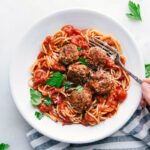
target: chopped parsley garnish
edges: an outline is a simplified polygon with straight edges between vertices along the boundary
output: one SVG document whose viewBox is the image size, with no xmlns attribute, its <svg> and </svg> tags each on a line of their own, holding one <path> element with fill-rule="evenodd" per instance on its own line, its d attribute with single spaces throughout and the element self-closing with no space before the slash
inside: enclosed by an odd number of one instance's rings
<svg viewBox="0 0 150 150">
<path fill-rule="evenodd" d="M 64 77 L 61 72 L 57 72 L 53 73 L 52 77 L 49 78 L 46 82 L 47 85 L 53 86 L 57 88 L 61 88 L 59 87 L 61 86 L 64 79 Z"/>
<path fill-rule="evenodd" d="M 146 78 L 150 77 L 150 64 L 145 64 L 145 74 Z"/>
<path fill-rule="evenodd" d="M 135 3 L 131 1 L 129 1 L 128 6 L 130 11 L 131 12 L 126 14 L 128 17 L 129 18 L 133 20 L 138 20 L 142 21 L 140 10 L 140 5 Z"/>
<path fill-rule="evenodd" d="M 82 50 L 82 47 L 77 47 L 77 50 L 80 51 Z"/>
<path fill-rule="evenodd" d="M 50 106 L 51 102 L 51 98 L 48 96 L 47 96 L 44 102 L 47 106 Z"/>
<path fill-rule="evenodd" d="M 80 93 L 82 92 L 83 88 L 81 85 L 78 85 L 76 88 L 77 92 Z"/>
<path fill-rule="evenodd" d="M 0 146 L 0 150 L 6 150 L 11 146 L 9 144 L 1 143 Z"/>
<path fill-rule="evenodd" d="M 69 89 L 71 86 L 71 82 L 67 81 L 65 82 L 64 83 L 64 89 L 65 91 Z"/>
<path fill-rule="evenodd" d="M 38 91 L 33 89 L 32 87 L 30 90 L 30 96 L 32 105 L 36 106 L 40 104 L 42 100 L 41 97 L 42 99 L 42 94 Z"/>
<path fill-rule="evenodd" d="M 88 62 L 82 57 L 80 57 L 79 60 L 80 63 L 86 65 L 88 65 Z"/>
<path fill-rule="evenodd" d="M 35 114 L 36 118 L 39 120 L 41 120 L 43 116 L 44 115 L 40 112 L 36 111 Z"/>
</svg>

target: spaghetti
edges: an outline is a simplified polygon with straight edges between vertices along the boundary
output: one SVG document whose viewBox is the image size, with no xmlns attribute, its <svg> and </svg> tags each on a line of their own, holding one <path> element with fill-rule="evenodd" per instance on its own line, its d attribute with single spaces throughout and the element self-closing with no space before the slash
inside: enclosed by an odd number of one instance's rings
<svg viewBox="0 0 150 150">
<path fill-rule="evenodd" d="M 59 31 L 52 36 L 47 36 L 43 42 L 41 48 L 41 50 L 35 62 L 32 67 L 31 72 L 32 75 L 31 80 L 31 88 L 41 93 L 41 102 L 36 106 L 40 111 L 52 119 L 52 120 L 61 122 L 64 124 L 77 124 L 90 125 L 92 126 L 113 116 L 117 111 L 120 104 L 126 99 L 130 81 L 129 75 L 121 68 L 115 64 L 111 58 L 107 56 L 106 52 L 98 47 L 89 47 L 89 38 L 95 37 L 100 39 L 108 44 L 113 47 L 117 49 L 121 57 L 121 62 L 125 65 L 125 58 L 121 51 L 121 47 L 117 40 L 110 36 L 107 36 L 97 31 L 92 29 L 88 29 L 80 30 L 76 28 L 71 25 L 66 25 Z M 49 104 L 45 103 L 47 98 L 49 98 L 50 102 Z"/>
</svg>

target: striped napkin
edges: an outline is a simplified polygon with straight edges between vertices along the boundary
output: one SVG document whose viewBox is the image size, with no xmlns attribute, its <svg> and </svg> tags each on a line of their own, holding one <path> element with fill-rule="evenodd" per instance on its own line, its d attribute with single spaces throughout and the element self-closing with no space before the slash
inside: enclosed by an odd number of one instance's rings
<svg viewBox="0 0 150 150">
<path fill-rule="evenodd" d="M 139 107 L 132 117 L 123 128 L 111 136 L 105 139 L 91 143 L 85 144 L 75 144 L 63 143 L 49 138 L 44 136 L 38 132 L 34 129 L 30 130 L 27 134 L 27 137 L 30 143 L 34 150 L 150 150 L 150 114 L 147 108 L 143 108 L 143 110 L 139 105 Z"/>
<path fill-rule="evenodd" d="M 126 124 L 124 127 L 123 127 L 117 132 L 111 136 L 102 140 L 97 141 L 92 143 L 84 144 L 77 144 L 63 143 L 49 138 L 44 136 L 38 132 L 34 129 L 31 130 L 26 134 L 29 141 L 34 150 L 150 150 L 150 113 L 147 108 L 142 108 L 140 105 L 138 108 L 131 118 Z M 147 64 L 149 62 L 150 50 L 149 52 L 150 46 L 150 41 L 144 42 L 142 41 L 140 45 L 143 52 L 144 59 Z"/>
</svg>

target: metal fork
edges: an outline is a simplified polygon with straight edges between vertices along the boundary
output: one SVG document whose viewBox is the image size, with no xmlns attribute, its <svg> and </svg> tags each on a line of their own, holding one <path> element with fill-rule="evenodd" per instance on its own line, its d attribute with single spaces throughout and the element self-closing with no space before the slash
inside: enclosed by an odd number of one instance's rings
<svg viewBox="0 0 150 150">
<path fill-rule="evenodd" d="M 105 42 L 104 42 L 97 38 L 93 38 L 89 40 L 89 43 L 91 47 L 93 46 L 97 46 L 101 48 L 106 51 L 107 55 L 113 59 L 116 65 L 118 65 L 124 70 L 134 79 L 140 84 L 142 83 L 142 80 L 136 76 L 124 67 L 125 66 L 121 63 L 120 58 L 120 56 L 116 49 L 115 48 L 110 46 Z"/>
</svg>

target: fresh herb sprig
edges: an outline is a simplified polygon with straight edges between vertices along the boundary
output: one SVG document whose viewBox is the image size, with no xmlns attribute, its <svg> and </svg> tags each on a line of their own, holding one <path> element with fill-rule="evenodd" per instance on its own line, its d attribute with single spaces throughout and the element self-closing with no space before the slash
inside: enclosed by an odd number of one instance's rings
<svg viewBox="0 0 150 150">
<path fill-rule="evenodd" d="M 78 85 L 76 88 L 77 92 L 80 93 L 82 92 L 83 88 L 81 85 Z"/>
<path fill-rule="evenodd" d="M 59 72 L 54 72 L 52 76 L 52 77 L 49 78 L 46 82 L 47 85 L 53 86 L 57 88 L 60 88 L 64 79 L 64 77 L 61 72 L 57 71 Z"/>
<path fill-rule="evenodd" d="M 149 78 L 150 76 L 150 64 L 145 64 L 145 74 L 146 78 Z"/>
<path fill-rule="evenodd" d="M 71 82 L 70 81 L 66 81 L 65 83 L 64 81 L 64 88 L 65 92 L 67 90 L 71 87 Z"/>
<path fill-rule="evenodd" d="M 82 57 L 80 57 L 79 60 L 80 63 L 86 65 L 90 64 Z"/>
<path fill-rule="evenodd" d="M 5 143 L 1 143 L 0 146 L 0 150 L 7 150 L 10 146 L 10 145 Z"/>
<path fill-rule="evenodd" d="M 51 99 L 49 96 L 47 96 L 44 102 L 47 106 L 50 106 L 52 100 Z"/>
<path fill-rule="evenodd" d="M 82 50 L 82 47 L 77 47 L 77 50 L 80 51 Z"/>
<path fill-rule="evenodd" d="M 43 114 L 41 112 L 37 111 L 36 110 L 35 115 L 38 120 L 41 120 L 43 118 Z"/>
<path fill-rule="evenodd" d="M 140 5 L 135 3 L 136 2 L 130 1 L 129 0 L 128 6 L 130 11 L 131 12 L 126 14 L 128 17 L 129 18 L 133 20 L 140 21 L 142 21 L 141 13 L 140 9 Z"/>
<path fill-rule="evenodd" d="M 33 106 L 36 106 L 40 104 L 42 100 L 42 94 L 38 91 L 32 88 L 30 90 L 30 94 L 31 102 Z"/>
</svg>

